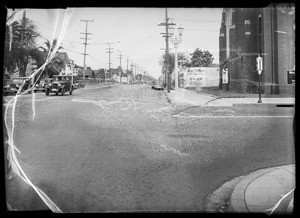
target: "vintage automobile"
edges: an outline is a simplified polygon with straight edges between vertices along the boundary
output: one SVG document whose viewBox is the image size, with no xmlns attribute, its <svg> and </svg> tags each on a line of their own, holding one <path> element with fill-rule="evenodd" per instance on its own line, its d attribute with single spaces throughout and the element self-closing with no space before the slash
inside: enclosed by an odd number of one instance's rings
<svg viewBox="0 0 300 218">
<path fill-rule="evenodd" d="M 155 90 L 163 90 L 163 86 L 159 83 L 157 83 L 153 82 L 151 88 Z"/>
<path fill-rule="evenodd" d="M 74 88 L 74 83 L 73 76 L 71 75 L 54 75 L 53 77 L 53 81 L 50 83 L 46 85 L 46 90 L 45 92 L 47 96 L 51 93 L 55 93 L 57 96 L 60 92 L 62 96 L 63 95 L 67 92 L 69 92 L 71 96 L 72 95 Z"/>
<path fill-rule="evenodd" d="M 78 89 L 79 83 L 76 81 L 74 84 L 74 89 Z"/>
<path fill-rule="evenodd" d="M 16 94 L 18 90 L 18 86 L 16 84 L 12 83 L 11 84 L 4 86 L 4 93 L 3 91 L 4 96 L 11 95 L 11 94 L 15 95 Z"/>
<path fill-rule="evenodd" d="M 77 82 L 76 80 L 76 84 L 78 89 L 83 88 L 85 87 L 84 82 L 82 80 L 78 80 Z"/>
<path fill-rule="evenodd" d="M 29 94 L 31 94 L 32 90 L 32 86 L 31 82 L 30 82 L 28 77 L 14 77 L 16 78 L 12 78 L 12 83 L 10 84 L 15 84 L 15 86 L 12 86 L 17 88 L 17 91 L 22 85 L 21 93 L 26 92 L 24 91 L 28 91 Z M 23 82 L 24 84 L 22 87 Z"/>
<path fill-rule="evenodd" d="M 35 84 L 34 89 L 33 89 L 35 93 L 38 91 L 40 91 L 45 92 L 46 90 L 46 85 L 47 85 L 46 81 L 42 80 L 40 82 Z"/>
</svg>

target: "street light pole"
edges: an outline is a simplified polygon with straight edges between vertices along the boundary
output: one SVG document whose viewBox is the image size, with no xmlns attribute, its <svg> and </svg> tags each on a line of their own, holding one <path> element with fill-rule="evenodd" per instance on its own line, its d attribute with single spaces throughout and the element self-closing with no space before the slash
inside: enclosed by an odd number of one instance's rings
<svg viewBox="0 0 300 218">
<path fill-rule="evenodd" d="M 178 89 L 178 46 L 182 41 L 182 37 L 183 29 L 182 27 L 178 28 L 179 37 L 178 39 L 177 34 L 174 39 L 174 28 L 170 28 L 171 32 L 170 31 L 171 35 L 171 41 L 174 46 L 175 52 L 175 90 Z"/>
<path fill-rule="evenodd" d="M 258 103 L 262 103 L 261 94 L 261 74 L 259 74 L 259 98 Z"/>
</svg>

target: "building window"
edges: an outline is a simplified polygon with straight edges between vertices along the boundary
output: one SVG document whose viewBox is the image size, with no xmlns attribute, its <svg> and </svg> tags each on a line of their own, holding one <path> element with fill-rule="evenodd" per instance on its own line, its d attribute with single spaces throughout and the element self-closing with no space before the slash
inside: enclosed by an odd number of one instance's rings
<svg viewBox="0 0 300 218">
<path fill-rule="evenodd" d="M 246 25 L 250 25 L 250 20 L 245 20 L 244 23 Z"/>
</svg>

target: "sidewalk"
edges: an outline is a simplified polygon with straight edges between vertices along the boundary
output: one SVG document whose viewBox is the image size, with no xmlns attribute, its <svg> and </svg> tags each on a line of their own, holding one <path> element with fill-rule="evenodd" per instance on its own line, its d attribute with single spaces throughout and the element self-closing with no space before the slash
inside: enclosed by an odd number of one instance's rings
<svg viewBox="0 0 300 218">
<path fill-rule="evenodd" d="M 288 213 L 293 211 L 293 205 L 295 182 L 295 165 L 294 164 L 290 165 L 287 165 L 276 167 L 259 170 L 252 173 L 248 175 L 237 184 L 234 189 L 231 195 L 230 200 L 229 206 L 227 212 L 263 213 L 271 214 L 272 213 Z"/>
<path fill-rule="evenodd" d="M 176 104 L 184 103 L 201 106 L 227 106 L 248 105 L 248 104 L 255 105 L 290 105 L 294 105 L 295 103 L 295 98 L 262 98 L 262 103 L 257 103 L 258 101 L 258 97 L 256 98 L 220 98 L 216 96 L 211 95 L 202 93 L 198 93 L 182 88 L 178 88 L 178 90 L 172 90 L 168 94 L 166 90 L 164 90 L 166 94 L 171 102 L 172 103 L 178 103 Z"/>
</svg>

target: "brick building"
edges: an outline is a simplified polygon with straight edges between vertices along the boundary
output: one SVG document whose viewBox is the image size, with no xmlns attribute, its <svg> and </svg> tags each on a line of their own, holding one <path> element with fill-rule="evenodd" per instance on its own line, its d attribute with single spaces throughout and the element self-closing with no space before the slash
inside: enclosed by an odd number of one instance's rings
<svg viewBox="0 0 300 218">
<path fill-rule="evenodd" d="M 256 58 L 260 55 L 263 59 L 263 70 L 261 75 L 262 83 L 262 92 L 268 94 L 285 94 L 283 93 L 293 94 L 295 89 L 295 84 L 288 84 L 287 71 L 295 70 L 295 10 L 292 5 L 284 4 L 273 4 L 265 8 L 224 8 L 222 15 L 222 20 L 219 38 L 220 67 L 219 88 L 244 93 L 258 93 L 258 74 L 256 70 Z M 228 84 L 222 84 L 222 70 L 227 68 L 228 72 Z"/>
</svg>

